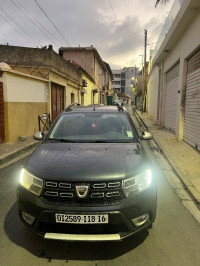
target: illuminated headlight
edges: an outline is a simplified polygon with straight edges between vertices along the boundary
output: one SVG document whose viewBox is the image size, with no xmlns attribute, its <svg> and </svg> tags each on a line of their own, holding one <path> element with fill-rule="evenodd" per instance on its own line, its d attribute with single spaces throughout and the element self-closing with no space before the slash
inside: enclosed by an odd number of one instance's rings
<svg viewBox="0 0 200 266">
<path fill-rule="evenodd" d="M 38 196 L 40 196 L 40 195 L 42 191 L 43 185 L 43 180 L 39 178 L 36 177 L 24 169 L 22 169 L 20 176 L 20 182 L 21 186 L 22 186 L 34 194 Z"/>
<path fill-rule="evenodd" d="M 152 174 L 151 169 L 147 169 L 147 170 L 136 176 L 135 177 L 124 180 L 124 190 L 126 197 L 129 197 L 131 194 L 134 195 L 134 193 L 139 192 L 141 192 L 145 190 L 151 185 L 152 181 Z"/>
</svg>

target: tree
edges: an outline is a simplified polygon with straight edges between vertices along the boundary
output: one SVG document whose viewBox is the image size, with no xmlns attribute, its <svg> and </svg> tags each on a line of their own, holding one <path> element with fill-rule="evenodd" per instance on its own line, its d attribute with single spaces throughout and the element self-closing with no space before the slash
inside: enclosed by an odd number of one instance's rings
<svg viewBox="0 0 200 266">
<path fill-rule="evenodd" d="M 165 3 L 170 0 L 157 0 L 155 5 L 155 9 L 160 2 Z"/>
</svg>

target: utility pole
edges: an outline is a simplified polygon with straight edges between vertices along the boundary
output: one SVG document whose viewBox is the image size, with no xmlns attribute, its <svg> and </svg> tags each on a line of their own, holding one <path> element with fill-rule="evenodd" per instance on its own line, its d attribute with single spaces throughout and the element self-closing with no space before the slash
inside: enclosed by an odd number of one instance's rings
<svg viewBox="0 0 200 266">
<path fill-rule="evenodd" d="M 142 101 L 142 113 L 146 111 L 146 55 L 147 39 L 147 31 L 145 28 L 144 33 L 144 64 L 143 79 L 143 86 Z"/>
</svg>

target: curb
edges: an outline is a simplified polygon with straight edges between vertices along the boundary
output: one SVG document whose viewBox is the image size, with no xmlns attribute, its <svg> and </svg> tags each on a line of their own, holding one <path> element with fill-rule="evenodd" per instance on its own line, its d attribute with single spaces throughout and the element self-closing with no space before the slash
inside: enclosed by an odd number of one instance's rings
<svg viewBox="0 0 200 266">
<path fill-rule="evenodd" d="M 164 151 L 161 148 L 158 143 L 153 136 L 153 140 L 159 149 L 160 151 L 163 155 L 171 167 L 175 175 L 177 176 L 181 183 L 183 187 L 187 192 L 196 205 L 198 209 L 199 207 L 200 209 L 200 206 L 198 205 L 200 205 L 198 201 L 188 188 L 186 184 L 184 182 L 181 177 L 177 172 L 173 165 L 172 165 Z M 149 131 L 149 128 L 148 127 L 142 119 L 135 108 L 135 111 L 133 108 L 133 112 L 136 114 L 136 118 L 139 119 L 139 120 L 145 128 Z"/>
<path fill-rule="evenodd" d="M 10 154 L 9 154 L 3 158 L 0 158 L 0 166 L 1 166 L 5 164 L 19 156 L 35 148 L 39 145 L 39 142 L 34 142 L 36 143 L 33 143 L 25 147 L 14 152 Z"/>
</svg>

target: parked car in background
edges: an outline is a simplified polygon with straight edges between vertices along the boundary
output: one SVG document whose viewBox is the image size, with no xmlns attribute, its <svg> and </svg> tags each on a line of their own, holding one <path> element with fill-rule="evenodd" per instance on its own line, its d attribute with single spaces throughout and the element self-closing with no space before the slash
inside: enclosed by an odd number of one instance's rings
<svg viewBox="0 0 200 266">
<path fill-rule="evenodd" d="M 36 139 L 43 139 L 42 143 L 32 154 L 26 162 L 21 172 L 20 181 L 17 191 L 18 195 L 19 216 L 28 227 L 46 239 L 54 239 L 70 241 L 106 241 L 121 240 L 142 230 L 150 228 L 155 219 L 157 202 L 156 179 L 142 145 L 141 139 L 149 139 L 153 136 L 146 131 L 140 138 L 130 116 L 121 106 L 100 106 L 77 107 L 72 105 L 60 114 L 45 137 L 38 133 L 34 135 Z"/>
</svg>

